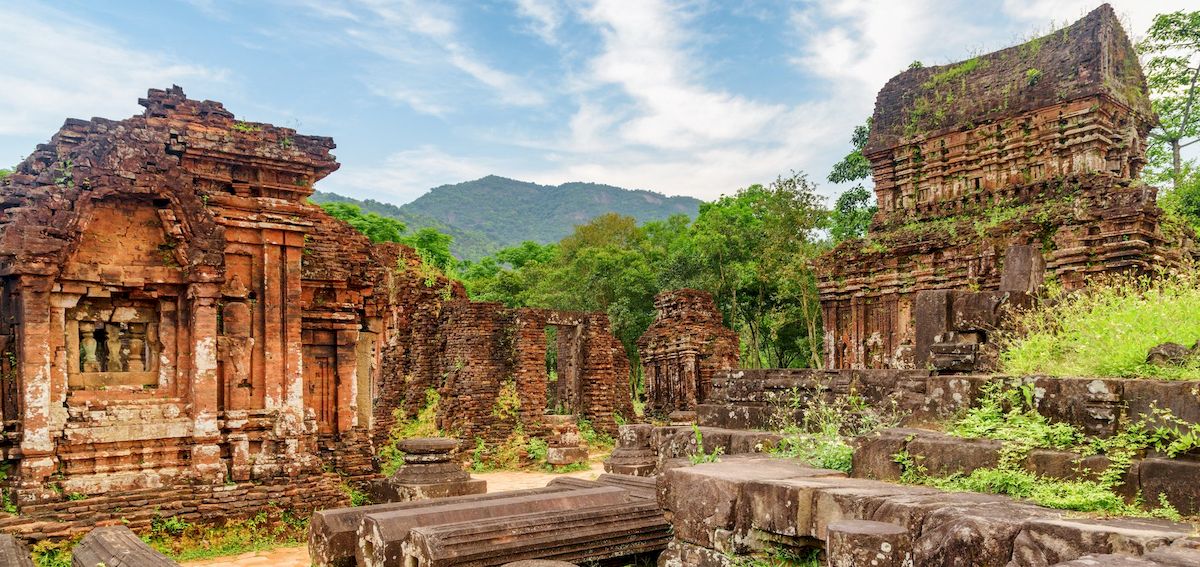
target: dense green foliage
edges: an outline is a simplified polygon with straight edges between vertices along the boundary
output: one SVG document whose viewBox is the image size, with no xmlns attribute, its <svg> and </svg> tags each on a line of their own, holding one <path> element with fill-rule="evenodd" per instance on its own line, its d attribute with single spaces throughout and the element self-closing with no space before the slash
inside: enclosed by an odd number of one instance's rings
<svg viewBox="0 0 1200 567">
<path fill-rule="evenodd" d="M 530 242 L 498 252 L 495 256 L 463 264 L 458 271 L 473 299 L 502 302 L 510 306 L 533 306 L 573 310 L 604 310 L 610 315 L 616 334 L 631 356 L 636 356 L 635 342 L 654 319 L 653 296 L 664 290 L 688 287 L 712 291 L 727 321 L 743 337 L 743 364 L 750 367 L 773 366 L 817 366 L 821 355 L 821 323 L 814 277 L 808 262 L 827 245 L 818 236 L 826 214 L 812 186 L 802 174 L 779 178 L 769 185 L 755 185 L 702 206 L 694 223 L 683 214 L 639 225 L 635 219 L 610 212 L 580 226 L 554 246 Z"/>
<path fill-rule="evenodd" d="M 669 197 L 649 191 L 632 190 L 592 183 L 567 183 L 556 186 L 546 186 L 494 176 L 488 176 L 477 180 L 435 188 L 414 201 L 399 207 L 370 200 L 359 201 L 320 191 L 312 196 L 314 202 L 347 202 L 358 205 L 364 211 L 399 220 L 414 228 L 433 228 L 454 238 L 452 252 L 459 259 L 477 260 L 498 250 L 528 241 L 544 244 L 556 242 L 570 234 L 575 226 L 609 212 L 635 218 L 639 222 L 662 220 L 678 213 L 695 218 L 700 202 L 692 197 Z"/>
<path fill-rule="evenodd" d="M 835 243 L 854 238 L 861 238 L 866 235 L 872 217 L 877 209 L 873 202 L 872 192 L 860 182 L 841 194 L 837 199 L 829 219 L 829 229 L 830 235 Z M 870 164 L 863 152 L 867 142 L 870 129 L 870 118 L 866 123 L 855 128 L 851 141 L 853 150 L 840 161 L 834 165 L 827 179 L 834 183 L 847 183 L 870 179 L 872 173 Z"/>
<path fill-rule="evenodd" d="M 10 169 L 6 169 L 0 168 L 0 182 L 3 182 L 8 176 L 12 174 L 12 172 Z"/>
<path fill-rule="evenodd" d="M 380 216 L 395 220 L 415 229 L 430 228 L 452 237 L 453 254 L 458 258 L 479 258 L 495 252 L 500 246 L 483 233 L 452 226 L 430 216 L 405 210 L 398 206 L 388 203 L 383 203 L 372 199 L 360 200 L 332 193 L 317 191 L 309 198 L 314 202 L 323 205 L 329 203 L 344 203 L 358 206 L 365 213 L 373 213 Z"/>
<path fill-rule="evenodd" d="M 1085 290 L 1053 297 L 1036 308 L 1015 314 L 1013 332 L 1004 342 L 1001 358 L 1004 372 L 1017 375 L 1148 377 L 1175 379 L 1200 379 L 1200 359 L 1181 366 L 1159 366 L 1146 364 L 1147 350 L 1166 342 L 1175 342 L 1190 347 L 1200 338 L 1200 272 L 1190 265 L 1154 276 L 1118 275 L 1094 278 Z"/>
<path fill-rule="evenodd" d="M 419 253 L 426 264 L 448 274 L 457 262 L 450 252 L 452 237 L 433 228 L 422 228 L 410 235 L 404 235 L 407 229 L 404 223 L 372 212 L 363 213 L 358 206 L 347 202 L 327 202 L 320 205 L 330 215 L 346 222 L 365 235 L 373 242 L 395 242 L 405 244 L 412 247 Z"/>
</svg>

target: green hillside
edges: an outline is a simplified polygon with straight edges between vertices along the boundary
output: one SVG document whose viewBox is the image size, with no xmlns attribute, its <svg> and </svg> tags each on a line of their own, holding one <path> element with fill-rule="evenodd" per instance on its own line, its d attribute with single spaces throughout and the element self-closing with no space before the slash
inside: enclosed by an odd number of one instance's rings
<svg viewBox="0 0 1200 567">
<path fill-rule="evenodd" d="M 313 202 L 347 202 L 359 205 L 361 210 L 404 221 L 410 231 L 431 226 L 455 237 L 451 251 L 461 259 L 478 259 L 502 248 L 530 240 L 542 243 L 557 242 L 570 233 L 575 225 L 584 223 L 601 214 L 614 212 L 636 218 L 639 223 L 666 218 L 675 214 L 684 214 L 695 218 L 701 201 L 690 197 L 669 197 L 649 191 L 625 189 L 608 185 L 575 182 L 554 186 L 546 186 L 494 176 L 488 176 L 477 180 L 437 187 L 411 203 L 399 206 L 372 200 L 358 200 L 331 193 L 317 191 L 312 197 Z"/>
</svg>

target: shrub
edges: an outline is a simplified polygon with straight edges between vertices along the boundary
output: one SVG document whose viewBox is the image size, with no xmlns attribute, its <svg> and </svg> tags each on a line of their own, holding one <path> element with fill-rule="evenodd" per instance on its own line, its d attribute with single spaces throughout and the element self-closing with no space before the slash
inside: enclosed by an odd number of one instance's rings
<svg viewBox="0 0 1200 567">
<path fill-rule="evenodd" d="M 704 463 L 710 463 L 719 462 L 721 457 L 724 453 L 724 447 L 716 447 L 710 452 L 705 452 L 703 444 L 703 435 L 698 425 L 692 424 L 693 434 L 693 438 L 696 446 L 694 454 L 689 455 L 690 462 L 694 465 Z"/>
<path fill-rule="evenodd" d="M 1021 375 L 1140 377 L 1170 379 L 1200 379 L 1200 357 L 1181 367 L 1146 365 L 1147 352 L 1153 347 L 1169 341 L 1190 346 L 1200 338 L 1200 271 L 1190 264 L 1177 269 L 1150 276 L 1129 274 L 1102 276 L 1091 279 L 1087 289 L 1050 298 L 1039 307 L 1015 314 L 1013 331 L 1002 340 L 1001 362 L 1005 373 Z"/>
</svg>

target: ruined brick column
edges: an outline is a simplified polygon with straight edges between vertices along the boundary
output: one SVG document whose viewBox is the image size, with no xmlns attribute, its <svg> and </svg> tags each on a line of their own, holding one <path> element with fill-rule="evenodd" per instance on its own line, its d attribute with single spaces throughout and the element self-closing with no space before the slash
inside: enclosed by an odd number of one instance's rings
<svg viewBox="0 0 1200 567">
<path fill-rule="evenodd" d="M 193 445 L 191 449 L 191 466 L 195 478 L 216 484 L 224 482 L 225 472 L 220 460 L 217 402 L 218 396 L 217 372 L 218 302 L 220 298 L 219 285 L 212 283 L 194 283 L 189 286 L 188 298 L 191 305 L 190 331 L 194 341 L 192 352 L 191 410 L 190 415 L 193 422 Z"/>
<path fill-rule="evenodd" d="M 18 334 L 17 351 L 21 372 L 23 397 L 22 401 L 21 482 L 23 487 L 22 498 L 35 500 L 48 490 L 41 485 L 56 469 L 55 447 L 50 428 L 52 401 L 49 294 L 51 285 L 49 278 L 27 277 L 20 281 L 19 307 L 25 318 Z"/>
</svg>

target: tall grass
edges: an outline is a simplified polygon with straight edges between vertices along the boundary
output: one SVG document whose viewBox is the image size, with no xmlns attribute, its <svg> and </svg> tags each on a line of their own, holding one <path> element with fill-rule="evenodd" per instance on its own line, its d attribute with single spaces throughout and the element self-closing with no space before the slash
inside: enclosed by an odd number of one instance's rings
<svg viewBox="0 0 1200 567">
<path fill-rule="evenodd" d="M 1014 332 L 1005 342 L 1000 358 L 1005 373 L 1020 375 L 1133 377 L 1169 379 L 1200 379 L 1200 356 L 1181 366 L 1158 366 L 1146 364 L 1147 351 L 1163 342 L 1174 342 L 1190 347 L 1200 339 L 1200 272 L 1194 264 L 1151 276 L 1115 275 L 1092 278 L 1085 290 L 1050 298 L 1039 307 L 1016 315 Z"/>
</svg>

